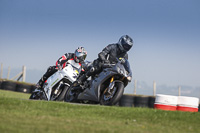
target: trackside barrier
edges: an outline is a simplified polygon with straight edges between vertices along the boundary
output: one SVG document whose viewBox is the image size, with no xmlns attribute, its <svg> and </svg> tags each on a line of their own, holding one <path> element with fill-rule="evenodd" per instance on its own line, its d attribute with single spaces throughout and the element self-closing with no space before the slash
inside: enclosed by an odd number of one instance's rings
<svg viewBox="0 0 200 133">
<path fill-rule="evenodd" d="M 157 94 L 156 97 L 154 107 L 156 109 L 166 110 L 175 111 L 176 109 L 176 108 L 178 101 L 178 97 L 176 96 L 165 95 Z"/>
<path fill-rule="evenodd" d="M 124 94 L 120 100 L 119 102 L 119 106 L 126 107 L 143 107 L 154 108 L 155 97 L 151 96 L 135 95 Z"/>
<path fill-rule="evenodd" d="M 200 103 L 199 106 L 198 110 L 200 113 Z"/>
<path fill-rule="evenodd" d="M 2 81 L 1 88 L 2 89 L 12 91 L 16 91 L 16 82 L 4 81 Z"/>
<path fill-rule="evenodd" d="M 134 107 L 134 97 L 131 95 L 123 95 L 119 102 L 119 106 L 130 107 Z"/>
<path fill-rule="evenodd" d="M 135 101 L 134 103 L 135 107 L 149 107 L 149 96 L 136 96 L 134 97 Z"/>
<path fill-rule="evenodd" d="M 0 90 L 1 88 L 2 81 L 0 79 Z"/>
<path fill-rule="evenodd" d="M 0 89 L 12 91 L 14 91 L 26 93 L 32 93 L 32 92 L 35 88 L 35 86 L 36 85 L 27 83 L 14 81 L 8 80 L 0 80 Z"/>
<path fill-rule="evenodd" d="M 157 94 L 156 97 L 152 96 L 135 95 L 125 94 L 124 94 L 120 100 L 118 105 L 124 107 L 145 107 L 158 109 L 165 110 L 175 110 L 182 111 L 197 112 L 199 111 L 200 113 L 200 108 L 199 99 L 194 97 L 188 97 L 178 96 L 180 97 L 174 96 Z M 32 91 L 36 88 L 34 84 L 29 84 L 21 82 L 12 81 L 8 80 L 4 80 L 0 79 L 0 89 L 12 91 L 15 91 L 25 93 L 32 93 Z"/>
<path fill-rule="evenodd" d="M 182 111 L 197 112 L 198 112 L 199 100 L 199 98 L 194 97 L 190 97 L 180 96 L 178 98 L 177 110 Z"/>
<path fill-rule="evenodd" d="M 198 112 L 199 108 L 199 98 L 193 97 L 179 96 L 175 96 L 167 95 L 157 94 L 156 97 L 154 107 L 156 109 L 166 110 L 175 111 L 177 110 L 178 111 L 196 112 Z"/>
</svg>

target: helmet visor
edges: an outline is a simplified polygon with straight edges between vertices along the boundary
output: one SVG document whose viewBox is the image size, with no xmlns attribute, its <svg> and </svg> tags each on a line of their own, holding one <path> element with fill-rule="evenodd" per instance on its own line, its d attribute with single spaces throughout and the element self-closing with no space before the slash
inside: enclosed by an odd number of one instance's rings
<svg viewBox="0 0 200 133">
<path fill-rule="evenodd" d="M 131 49 L 132 45 L 126 44 L 124 44 L 123 47 L 126 51 L 129 51 Z"/>
<path fill-rule="evenodd" d="M 75 55 L 79 61 L 84 61 L 87 55 L 81 52 L 76 51 L 75 54 Z"/>
</svg>

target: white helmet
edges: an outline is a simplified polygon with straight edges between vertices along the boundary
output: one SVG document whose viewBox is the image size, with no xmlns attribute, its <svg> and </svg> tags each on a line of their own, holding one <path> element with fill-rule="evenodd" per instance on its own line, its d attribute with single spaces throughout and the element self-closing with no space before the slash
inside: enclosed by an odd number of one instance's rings
<svg viewBox="0 0 200 133">
<path fill-rule="evenodd" d="M 79 63 L 85 60 L 87 56 L 87 51 L 83 48 L 85 47 L 79 47 L 75 50 L 74 55 L 74 60 L 78 63 Z"/>
</svg>

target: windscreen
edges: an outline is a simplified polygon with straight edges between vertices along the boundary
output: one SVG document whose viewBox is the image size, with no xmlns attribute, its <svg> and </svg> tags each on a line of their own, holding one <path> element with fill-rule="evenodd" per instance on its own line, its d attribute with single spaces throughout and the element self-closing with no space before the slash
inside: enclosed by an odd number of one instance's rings
<svg viewBox="0 0 200 133">
<path fill-rule="evenodd" d="M 126 70 L 126 71 L 130 74 L 128 75 L 132 77 L 132 73 L 129 62 L 126 58 L 125 61 L 125 63 L 123 64 Z"/>
</svg>

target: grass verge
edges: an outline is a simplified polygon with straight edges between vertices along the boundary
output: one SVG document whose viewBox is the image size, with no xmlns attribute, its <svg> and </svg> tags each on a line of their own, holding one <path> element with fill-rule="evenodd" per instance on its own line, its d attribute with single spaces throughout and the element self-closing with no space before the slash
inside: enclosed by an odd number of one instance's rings
<svg viewBox="0 0 200 133">
<path fill-rule="evenodd" d="M 146 132 L 151 133 L 175 132 L 177 133 L 200 132 L 200 113 L 183 112 L 177 111 L 165 111 L 146 108 L 135 108 L 119 107 L 113 106 L 111 107 L 95 105 L 88 105 L 72 104 L 63 102 L 41 101 L 28 100 L 30 94 L 26 94 L 0 90 L 0 132 L 3 133 L 17 132 L 32 133 L 37 132 L 61 133 L 72 132 L 76 133 L 78 132 L 82 133 L 87 132 L 106 132 L 110 133 L 115 132 L 133 132 L 142 133 Z"/>
</svg>

